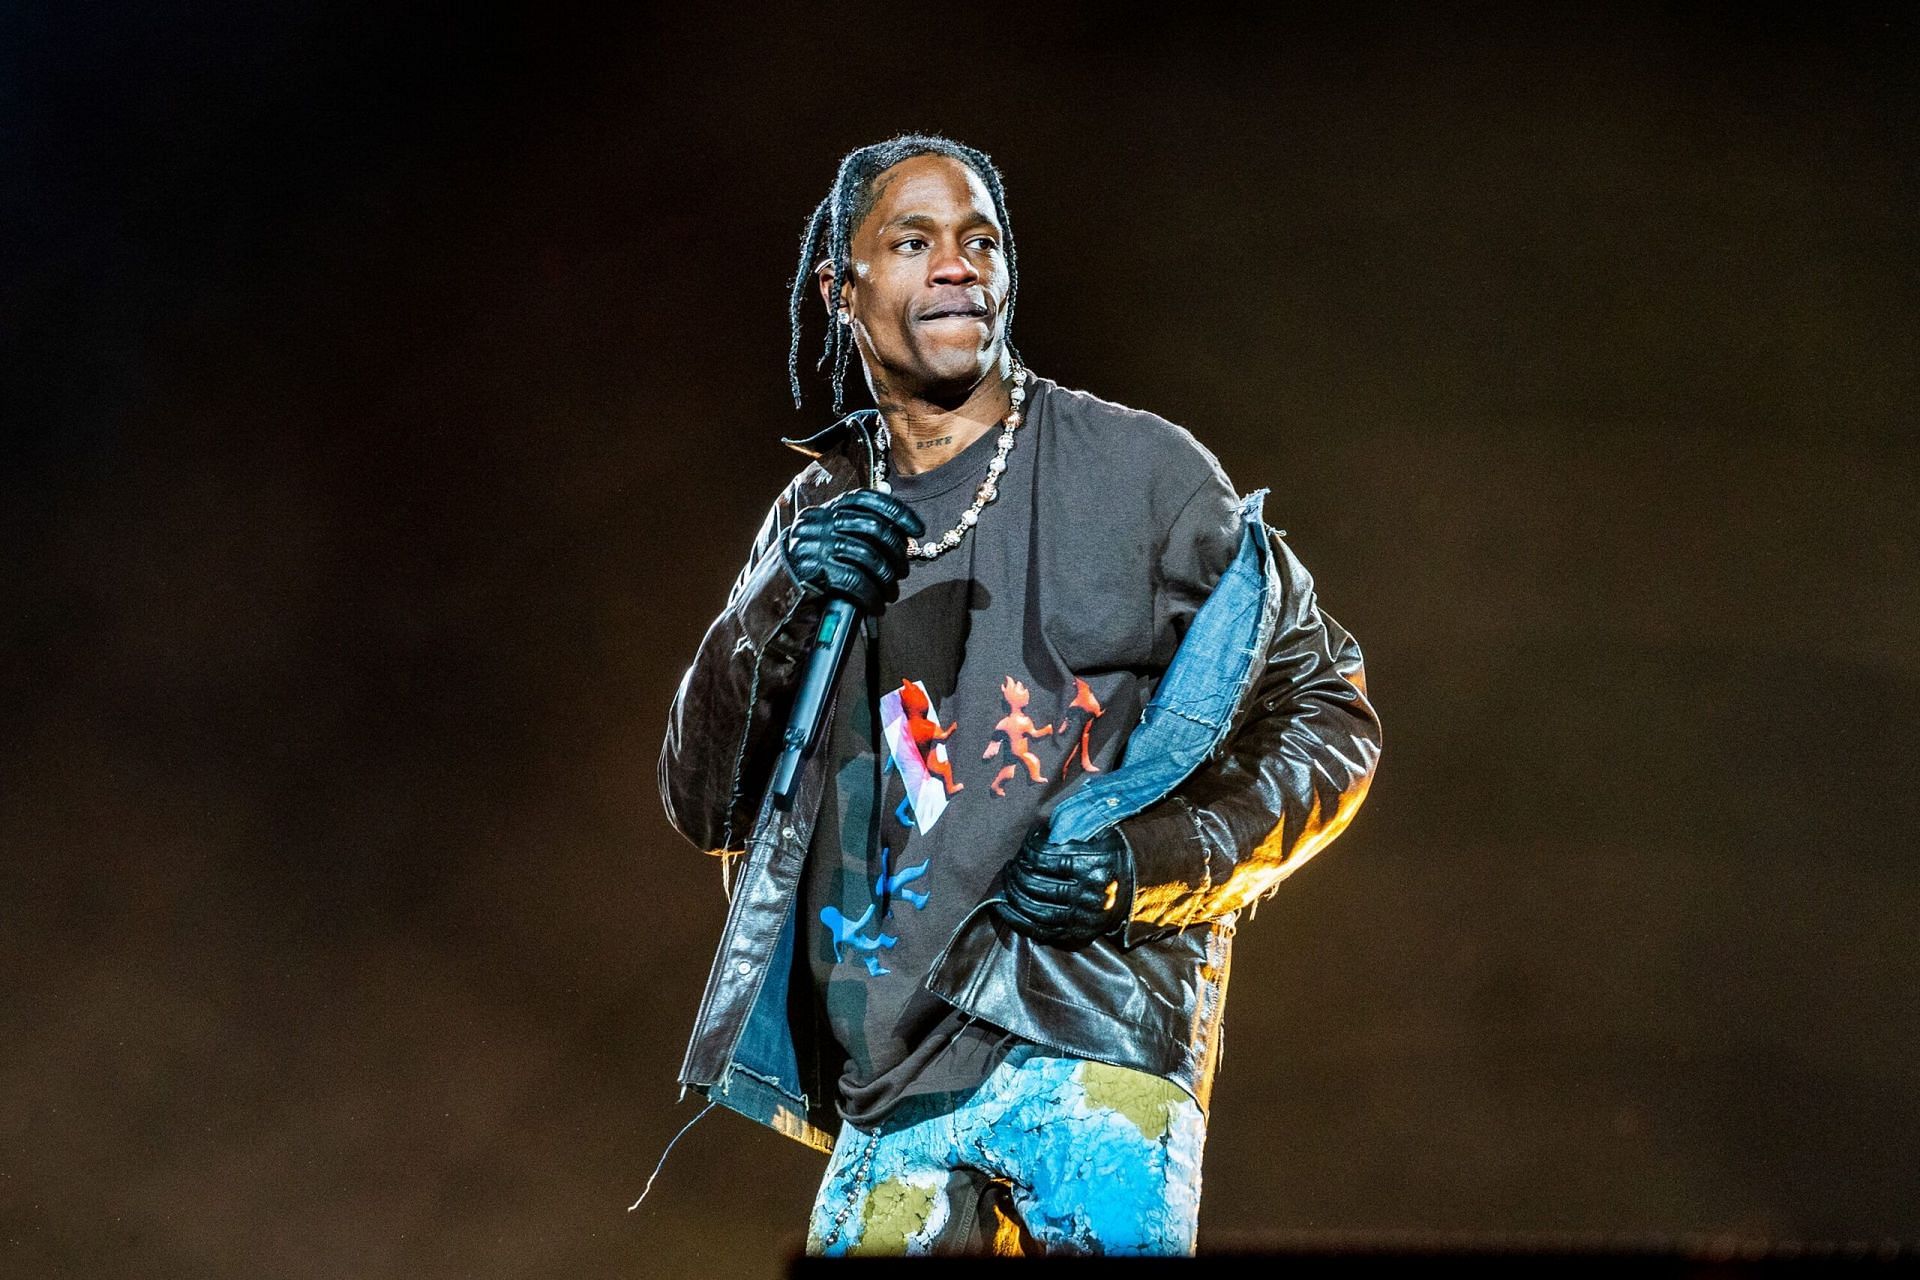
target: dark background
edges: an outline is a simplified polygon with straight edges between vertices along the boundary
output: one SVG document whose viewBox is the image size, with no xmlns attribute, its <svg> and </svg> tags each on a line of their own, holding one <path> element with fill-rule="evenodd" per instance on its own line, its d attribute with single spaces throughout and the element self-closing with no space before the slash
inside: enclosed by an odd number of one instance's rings
<svg viewBox="0 0 1920 1280">
<path fill-rule="evenodd" d="M 664 823 L 653 768 L 671 691 L 779 485 L 803 462 L 775 438 L 825 421 L 784 401 L 785 299 L 799 231 L 843 150 L 910 127 L 951 132 L 1002 163 L 1023 260 L 1018 343 L 1036 371 L 1187 424 L 1269 508 L 1365 650 L 1388 741 L 1374 793 L 1350 831 L 1242 929 L 1209 1149 L 1202 1245 L 1249 1244 L 1266 1231 L 1676 1234 L 1863 1241 L 1920 1234 L 1914 750 L 1920 683 L 1913 236 L 1916 20 L 1904 4 L 1756 19 L 1742 6 L 1612 7 L 1584 18 L 1339 9 L 1339 16 L 815 7 L 793 21 L 716 11 L 225 4 L 8 7 L 0 31 L 5 568 L 0 568 L 0 1271 L 19 1276 L 366 1277 L 768 1275 L 799 1238 L 822 1158 L 722 1111 L 692 1130 L 640 1211 L 624 1211 L 693 1102 L 675 1106 L 674 1073 L 723 913 L 717 869 Z"/>
</svg>

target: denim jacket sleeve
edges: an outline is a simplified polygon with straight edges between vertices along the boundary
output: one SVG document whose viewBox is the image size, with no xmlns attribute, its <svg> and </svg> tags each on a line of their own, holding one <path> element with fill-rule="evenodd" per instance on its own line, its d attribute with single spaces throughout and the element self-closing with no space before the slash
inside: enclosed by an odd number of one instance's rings
<svg viewBox="0 0 1920 1280">
<path fill-rule="evenodd" d="M 681 680 L 671 706 L 657 772 L 662 803 L 672 826 L 698 848 L 718 855 L 743 851 L 758 809 L 759 794 L 784 731 L 783 712 L 798 682 L 811 622 L 818 621 L 820 597 L 800 586 L 788 571 L 779 541 L 796 514 L 797 480 L 780 493 L 762 522 L 747 560 L 730 589 L 725 607 L 710 625 Z"/>
<path fill-rule="evenodd" d="M 1130 946 L 1148 936 L 1225 916 L 1262 898 L 1345 828 L 1366 794 L 1381 749 L 1380 727 L 1367 694 L 1361 652 L 1351 635 L 1317 607 L 1311 576 L 1278 536 L 1270 538 L 1281 594 L 1271 638 L 1242 715 L 1220 749 L 1161 801 L 1119 824 L 1134 852 L 1134 903 L 1121 941 Z"/>
</svg>

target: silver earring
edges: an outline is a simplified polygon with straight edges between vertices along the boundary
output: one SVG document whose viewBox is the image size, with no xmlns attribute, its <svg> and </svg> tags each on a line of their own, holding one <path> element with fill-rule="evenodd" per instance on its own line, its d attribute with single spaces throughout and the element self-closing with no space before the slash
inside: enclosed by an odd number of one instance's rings
<svg viewBox="0 0 1920 1280">
<path fill-rule="evenodd" d="M 843 307 L 838 310 L 837 314 L 838 322 L 843 325 L 851 325 L 851 318 L 849 310 Z"/>
</svg>

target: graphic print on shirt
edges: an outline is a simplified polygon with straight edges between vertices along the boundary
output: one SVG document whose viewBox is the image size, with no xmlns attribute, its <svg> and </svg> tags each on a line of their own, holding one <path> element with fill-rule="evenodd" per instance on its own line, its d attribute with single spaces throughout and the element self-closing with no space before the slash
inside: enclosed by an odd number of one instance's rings
<svg viewBox="0 0 1920 1280">
<path fill-rule="evenodd" d="M 1011 710 L 993 726 L 993 733 L 981 759 L 997 757 L 1004 743 L 1017 763 L 1009 763 L 999 770 L 989 788 L 997 796 L 1006 796 L 1005 784 L 1017 774 L 1019 764 L 1024 764 L 1031 782 L 1042 785 L 1050 780 L 1043 774 L 1041 762 L 1029 745 L 1031 739 L 1050 735 L 1055 731 L 1052 723 L 1036 725 L 1026 711 L 1031 695 L 1026 685 L 1009 675 L 1003 678 L 1001 694 Z"/>
<path fill-rule="evenodd" d="M 898 942 L 898 937 L 882 933 L 870 938 L 860 932 L 873 918 L 877 909 L 876 904 L 870 903 L 858 919 L 849 921 L 838 908 L 829 905 L 821 910 L 820 917 L 829 930 L 836 963 L 844 962 L 843 946 L 851 946 L 856 950 L 865 964 L 870 976 L 880 976 L 892 972 L 882 965 L 877 953 L 880 949 L 892 949 Z"/>
<path fill-rule="evenodd" d="M 945 810 L 948 798 L 965 787 L 954 780 L 945 742 L 958 728 L 957 723 L 941 727 L 923 683 L 903 678 L 901 688 L 890 692 L 881 699 L 881 720 L 888 751 L 882 770 L 898 769 L 907 790 L 897 815 L 904 826 L 930 830 Z"/>
<path fill-rule="evenodd" d="M 883 846 L 881 857 L 881 874 L 874 887 L 875 899 L 886 906 L 886 913 L 890 913 L 890 899 L 896 894 L 913 905 L 917 910 L 924 909 L 930 897 L 928 893 L 903 887 L 907 884 L 924 876 L 930 865 L 930 860 L 925 860 L 914 866 L 903 868 L 896 872 L 890 870 L 891 849 Z"/>
<path fill-rule="evenodd" d="M 1075 710 L 1083 713 L 1079 738 L 1070 749 L 1061 766 L 1061 777 L 1065 777 L 1077 754 L 1084 772 L 1097 773 L 1102 771 L 1091 759 L 1089 737 L 1094 720 L 1104 714 L 1102 706 L 1085 680 L 1075 676 L 1076 692 L 1057 728 L 1057 735 L 1065 736 Z"/>
<path fill-rule="evenodd" d="M 904 678 L 900 687 L 880 699 L 880 717 L 885 746 L 881 761 L 882 793 L 886 775 L 897 771 L 906 790 L 893 815 L 907 833 L 930 830 L 948 808 L 948 797 L 965 788 L 954 779 L 945 744 L 958 727 L 957 723 L 942 726 L 923 682 Z M 880 848 L 880 868 L 864 912 L 851 920 L 839 906 L 823 906 L 818 916 L 828 930 L 835 964 L 847 961 L 846 948 L 851 947 L 871 978 L 891 973 L 877 953 L 896 947 L 899 937 L 881 931 L 899 897 L 920 912 L 931 899 L 930 891 L 907 887 L 928 875 L 931 859 L 895 868 L 891 843 Z"/>
</svg>

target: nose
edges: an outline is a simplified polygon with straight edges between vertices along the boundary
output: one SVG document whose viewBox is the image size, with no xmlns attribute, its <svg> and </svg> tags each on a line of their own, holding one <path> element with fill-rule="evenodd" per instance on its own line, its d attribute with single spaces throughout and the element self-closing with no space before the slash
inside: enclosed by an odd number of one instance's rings
<svg viewBox="0 0 1920 1280">
<path fill-rule="evenodd" d="M 931 263 L 930 282 L 936 284 L 970 284 L 978 280 L 978 272 L 968 257 L 957 244 L 949 244 L 942 247 Z"/>
</svg>

